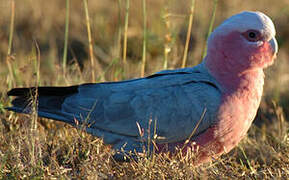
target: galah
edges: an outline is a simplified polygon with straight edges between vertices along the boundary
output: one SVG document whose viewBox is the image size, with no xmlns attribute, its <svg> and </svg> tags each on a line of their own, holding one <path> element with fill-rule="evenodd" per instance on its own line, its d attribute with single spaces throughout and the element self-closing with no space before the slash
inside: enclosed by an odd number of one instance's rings
<svg viewBox="0 0 289 180">
<path fill-rule="evenodd" d="M 117 151 L 116 158 L 120 160 L 129 152 L 137 153 L 154 147 L 157 152 L 169 152 L 173 153 L 178 149 L 182 149 L 184 153 L 188 151 L 196 152 L 195 164 L 201 164 L 221 155 L 235 147 L 246 134 L 255 116 L 260 103 L 263 89 L 264 79 L 263 69 L 272 64 L 276 56 L 277 50 L 277 43 L 275 37 L 275 27 L 270 18 L 261 12 L 250 12 L 246 11 L 235 15 L 226 20 L 213 31 L 207 40 L 207 55 L 200 64 L 194 67 L 172 70 L 165 70 L 143 78 L 129 80 L 125 81 L 84 84 L 66 87 L 38 87 L 13 89 L 8 92 L 8 96 L 17 96 L 12 102 L 13 106 L 6 109 L 21 113 L 30 113 L 32 108 L 31 97 L 37 95 L 38 104 L 37 111 L 39 116 L 65 122 L 77 127 L 83 127 L 89 133 L 103 139 L 104 143 L 109 144 Z"/>
</svg>

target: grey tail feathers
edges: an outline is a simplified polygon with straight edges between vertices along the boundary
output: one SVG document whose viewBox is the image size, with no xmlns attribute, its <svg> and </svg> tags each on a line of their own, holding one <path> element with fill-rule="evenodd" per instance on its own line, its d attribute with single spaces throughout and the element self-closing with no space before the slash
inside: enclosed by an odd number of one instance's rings
<svg viewBox="0 0 289 180">
<path fill-rule="evenodd" d="M 20 88 L 16 88 L 11 90 L 6 94 L 9 96 L 15 96 L 15 98 L 12 102 L 13 107 L 8 107 L 5 109 L 20 113 L 30 113 L 32 109 L 33 105 L 32 101 L 35 100 L 38 102 L 37 111 L 40 117 L 44 117 L 66 122 L 74 125 L 73 116 L 65 113 L 61 111 L 61 106 L 65 99 L 66 98 L 78 92 L 78 86 L 70 86 L 68 87 L 42 87 Z"/>
</svg>

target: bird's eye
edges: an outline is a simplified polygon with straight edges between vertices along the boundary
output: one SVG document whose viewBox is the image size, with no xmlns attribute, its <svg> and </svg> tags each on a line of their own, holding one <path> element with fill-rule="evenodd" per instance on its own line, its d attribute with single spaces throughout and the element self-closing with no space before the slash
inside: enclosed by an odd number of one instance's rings
<svg viewBox="0 0 289 180">
<path fill-rule="evenodd" d="M 255 32 L 251 32 L 247 35 L 251 38 L 255 38 L 256 36 Z"/>
<path fill-rule="evenodd" d="M 255 30 L 249 30 L 241 34 L 248 40 L 248 41 L 253 42 L 259 41 L 261 39 L 261 35 L 260 32 L 259 32 Z"/>
</svg>

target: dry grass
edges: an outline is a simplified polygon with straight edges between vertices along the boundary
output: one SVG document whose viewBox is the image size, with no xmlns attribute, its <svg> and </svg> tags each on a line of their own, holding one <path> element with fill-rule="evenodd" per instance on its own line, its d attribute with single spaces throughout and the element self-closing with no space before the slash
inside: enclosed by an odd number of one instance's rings
<svg viewBox="0 0 289 180">
<path fill-rule="evenodd" d="M 18 179 L 22 178 L 49 179 L 53 178 L 116 179 L 229 179 L 237 178 L 246 179 L 289 179 L 289 127 L 288 123 L 289 107 L 289 91 L 288 87 L 289 77 L 288 65 L 289 53 L 289 4 L 287 0 L 281 0 L 276 3 L 270 0 L 258 1 L 241 0 L 231 1 L 218 1 L 215 25 L 235 13 L 245 10 L 257 10 L 262 11 L 269 15 L 275 21 L 280 49 L 275 65 L 265 72 L 267 76 L 263 100 L 257 117 L 246 138 L 233 150 L 214 162 L 193 168 L 190 157 L 157 155 L 150 159 L 142 158 L 137 162 L 125 163 L 117 163 L 111 159 L 112 151 L 108 146 L 103 145 L 101 140 L 60 122 L 39 118 L 34 114 L 28 116 L 5 111 L 4 107 L 9 105 L 10 100 L 5 93 L 12 87 L 43 85 L 69 85 L 92 81 L 92 74 L 94 70 L 96 81 L 103 79 L 108 81 L 140 77 L 144 53 L 146 62 L 144 74 L 148 74 L 161 70 L 165 65 L 169 68 L 176 68 L 181 67 L 184 52 L 192 1 L 164 0 L 130 1 L 128 21 L 125 21 L 126 13 L 126 1 L 98 0 L 88 2 L 88 9 L 83 8 L 83 1 L 70 1 L 68 52 L 67 59 L 70 64 L 64 72 L 62 66 L 66 11 L 64 1 L 53 0 L 47 1 L 15 0 L 15 19 L 13 31 L 9 28 L 11 21 L 11 0 L 0 0 L 0 65 L 0 140 L 0 178 Z M 192 27 L 191 41 L 188 45 L 187 66 L 191 66 L 200 62 L 204 48 L 213 8 L 214 1 L 195 1 L 194 16 Z M 91 42 L 87 36 L 87 18 L 86 10 L 89 14 L 91 33 Z M 98 67 L 91 68 L 91 51 Z M 146 9 L 145 18 L 143 17 L 142 2 L 146 2 Z M 13 46 L 9 46 L 9 35 L 13 32 Z M 127 46 L 123 44 L 123 35 L 127 34 Z M 144 34 L 144 18 L 147 22 Z M 122 61 L 126 50 L 125 63 Z M 73 64 L 76 59 L 82 62 Z M 144 38 L 146 45 L 143 49 Z M 90 46 L 92 40 L 93 50 Z"/>
</svg>

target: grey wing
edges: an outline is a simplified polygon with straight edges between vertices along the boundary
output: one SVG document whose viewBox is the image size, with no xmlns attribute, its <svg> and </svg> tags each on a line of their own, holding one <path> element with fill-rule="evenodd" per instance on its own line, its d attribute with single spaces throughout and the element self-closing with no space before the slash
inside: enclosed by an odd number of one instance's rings
<svg viewBox="0 0 289 180">
<path fill-rule="evenodd" d="M 71 114 L 80 121 L 87 123 L 87 131 L 103 138 L 105 142 L 113 144 L 119 141 L 125 141 L 129 140 L 137 141 L 141 138 L 137 123 L 143 129 L 146 137 L 148 136 L 147 131 L 150 127 L 152 133 L 156 124 L 156 135 L 163 137 L 157 143 L 166 143 L 179 141 L 188 138 L 199 121 L 204 110 L 206 109 L 206 113 L 195 133 L 195 135 L 205 130 L 213 123 L 216 112 L 220 102 L 220 91 L 214 80 L 206 74 L 194 73 L 171 73 L 169 74 L 163 74 L 142 79 L 124 82 L 125 83 L 105 83 L 90 85 L 84 85 L 79 88 L 79 93 L 66 98 L 62 106 L 62 111 L 66 114 Z M 148 125 L 150 120 L 152 120 L 151 126 Z"/>
</svg>

